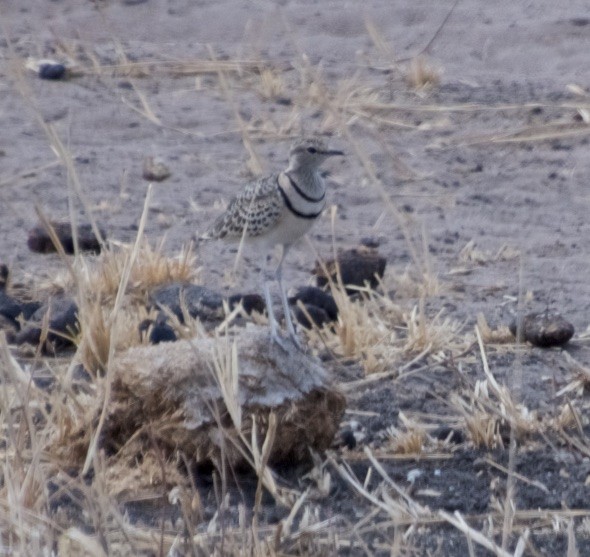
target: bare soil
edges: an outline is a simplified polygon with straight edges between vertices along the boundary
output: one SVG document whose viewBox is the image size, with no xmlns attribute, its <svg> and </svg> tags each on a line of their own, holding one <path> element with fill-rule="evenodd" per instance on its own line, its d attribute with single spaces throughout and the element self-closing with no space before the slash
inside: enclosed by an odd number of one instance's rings
<svg viewBox="0 0 590 557">
<path fill-rule="evenodd" d="M 516 480 L 513 501 L 518 514 L 508 547 L 512 550 L 524 527 L 531 528 L 525 555 L 564 555 L 568 547 L 567 522 L 573 516 L 579 556 L 590 554 L 590 407 L 587 387 L 557 394 L 578 376 L 564 351 L 584 366 L 590 366 L 589 148 L 590 26 L 586 2 L 459 2 L 423 57 L 440 73 L 439 83 L 419 91 L 405 79 L 412 59 L 427 45 L 453 6 L 451 2 L 373 0 L 369 2 L 288 0 L 275 4 L 233 0 L 202 1 L 174 0 L 123 1 L 30 0 L 3 3 L 0 10 L 4 38 L 0 40 L 0 261 L 8 263 L 16 280 L 50 277 L 64 268 L 58 256 L 32 254 L 26 249 L 27 231 L 36 224 L 35 204 L 53 219 L 68 219 L 68 176 L 36 119 L 36 109 L 67 145 L 93 215 L 112 241 L 133 242 L 147 189 L 141 170 L 145 156 L 158 156 L 172 169 L 170 178 L 156 185 L 145 236 L 155 244 L 164 237 L 164 250 L 173 255 L 220 212 L 222 204 L 251 178 L 254 166 L 242 138 L 248 136 L 265 172 L 282 168 L 292 138 L 302 133 L 327 133 L 349 156 L 329 162 L 331 203 L 337 207 L 333 231 L 327 214 L 309 235 L 316 252 L 328 258 L 334 247 L 352 247 L 369 238 L 377 242 L 392 275 L 420 274 L 427 262 L 440 287 L 425 300 L 427 314 L 443 313 L 462 324 L 464 335 L 471 334 L 481 312 L 493 328 L 511 321 L 520 299 L 527 310 L 557 310 L 576 327 L 576 337 L 561 350 L 489 343 L 486 347 L 490 370 L 539 421 L 556 418 L 570 400 L 579 419 L 567 438 L 552 431 L 518 440 L 513 464 Z M 466 515 L 474 529 L 501 532 L 502 505 L 506 497 L 509 433 L 495 450 L 475 446 L 468 437 L 425 458 L 390 454 L 386 429 L 400 426 L 400 414 L 431 426 L 461 427 L 451 397 L 485 379 L 480 351 L 475 344 L 457 364 L 448 352 L 441 363 L 426 357 L 396 376 L 365 384 L 349 393 L 345 428 L 355 429 L 358 443 L 354 450 L 337 449 L 335 460 L 348 463 L 362 484 L 371 465 L 362 448 L 389 455 L 380 461 L 389 476 L 421 505 Z M 327 464 L 334 483 L 328 496 L 316 502 L 318 517 L 349 533 L 367 516 L 346 550 L 334 542 L 325 553 L 390 555 L 394 537 L 407 533 L 400 545 L 404 555 L 465 555 L 472 542 L 441 518 L 408 531 L 362 497 Z M 240 265 L 236 279 L 227 276 L 236 255 L 232 248 L 212 244 L 198 247 L 204 285 L 222 285 L 226 292 L 257 290 L 257 261 Z M 22 67 L 26 57 L 65 59 L 68 53 L 76 62 L 77 75 L 65 81 L 42 80 Z M 303 242 L 285 264 L 285 282 L 290 286 L 308 283 L 315 256 Z M 179 512 L 163 500 L 127 504 L 134 522 L 155 526 Z M 238 501 L 251 508 L 256 482 L 245 482 L 231 493 L 224 521 L 235 523 Z M 219 510 L 213 482 L 205 475 L 199 488 L 208 520 Z M 359 365 L 332 362 L 335 378 L 344 384 L 365 378 Z M 302 490 L 307 484 L 301 470 L 277 470 L 284 483 Z M 264 504 L 263 523 L 274 525 L 285 515 L 270 499 Z M 400 290 L 394 301 L 409 311 L 419 300 Z M 222 74 L 204 67 L 214 57 L 228 64 Z M 307 553 L 312 545 L 301 539 L 284 551 Z M 277 92 L 269 94 L 262 75 L 278 78 Z M 374 471 L 365 488 L 376 488 L 381 479 Z M 373 24 L 388 48 L 370 38 Z M 476 544 L 475 555 L 494 555 Z"/>
</svg>

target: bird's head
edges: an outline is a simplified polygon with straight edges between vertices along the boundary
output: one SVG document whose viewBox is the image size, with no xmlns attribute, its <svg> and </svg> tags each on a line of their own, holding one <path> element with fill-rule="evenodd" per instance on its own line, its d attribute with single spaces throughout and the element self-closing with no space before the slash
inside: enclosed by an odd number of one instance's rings
<svg viewBox="0 0 590 557">
<path fill-rule="evenodd" d="M 344 156 L 343 151 L 330 149 L 322 139 L 313 137 L 301 139 L 295 142 L 291 147 L 289 155 L 289 167 L 294 170 L 306 167 L 313 170 L 317 168 L 328 158 L 332 156 Z"/>
</svg>

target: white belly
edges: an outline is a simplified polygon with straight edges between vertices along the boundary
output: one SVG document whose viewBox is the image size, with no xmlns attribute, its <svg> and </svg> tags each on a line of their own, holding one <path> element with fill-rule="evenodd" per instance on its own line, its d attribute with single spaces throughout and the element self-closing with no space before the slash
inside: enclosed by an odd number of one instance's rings
<svg viewBox="0 0 590 557">
<path fill-rule="evenodd" d="M 309 219 L 298 217 L 285 207 L 282 216 L 277 222 L 275 226 L 260 237 L 248 238 L 254 245 L 259 243 L 269 247 L 279 244 L 284 245 L 290 245 L 298 241 L 304 235 L 308 232 L 318 219 Z"/>
</svg>

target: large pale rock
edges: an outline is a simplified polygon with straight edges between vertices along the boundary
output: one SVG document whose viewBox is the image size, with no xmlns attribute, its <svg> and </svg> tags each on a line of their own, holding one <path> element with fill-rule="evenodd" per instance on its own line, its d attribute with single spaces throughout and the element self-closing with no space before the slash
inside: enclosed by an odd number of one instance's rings
<svg viewBox="0 0 590 557">
<path fill-rule="evenodd" d="M 109 415 L 103 431 L 102 446 L 116 450 L 149 423 L 151 440 L 171 451 L 178 449 L 198 463 L 219 463 L 223 458 L 236 467 L 245 463 L 243 438 L 250 441 L 253 419 L 259 433 L 258 445 L 262 444 L 271 412 L 277 416 L 276 435 L 269 459 L 269 463 L 295 463 L 309 458 L 310 450 L 321 451 L 330 446 L 345 408 L 345 398 L 332 382 L 328 372 L 319 360 L 303 353 L 285 339 L 285 349 L 271 343 L 267 329 L 251 326 L 232 339 L 203 338 L 130 349 L 115 359 L 113 391 Z M 220 367 L 229 368 L 232 342 L 237 346 L 237 383 L 219 371 Z"/>
</svg>

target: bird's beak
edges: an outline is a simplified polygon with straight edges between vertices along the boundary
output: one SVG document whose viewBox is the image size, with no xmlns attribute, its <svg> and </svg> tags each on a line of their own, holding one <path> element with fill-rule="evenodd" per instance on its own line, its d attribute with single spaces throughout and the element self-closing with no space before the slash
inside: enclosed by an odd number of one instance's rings
<svg viewBox="0 0 590 557">
<path fill-rule="evenodd" d="M 323 154 L 326 156 L 344 156 L 344 152 L 340 150 L 328 150 L 323 152 Z"/>
</svg>

